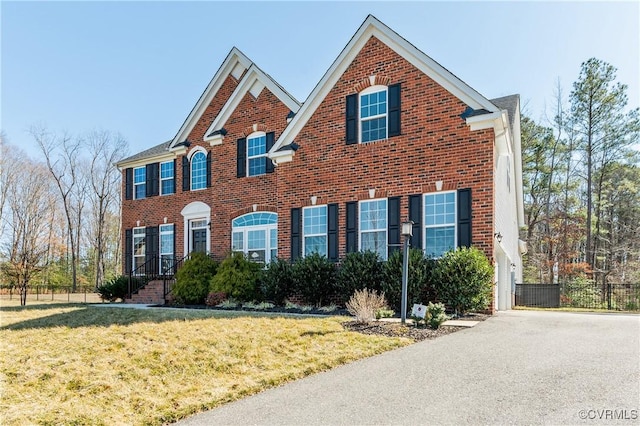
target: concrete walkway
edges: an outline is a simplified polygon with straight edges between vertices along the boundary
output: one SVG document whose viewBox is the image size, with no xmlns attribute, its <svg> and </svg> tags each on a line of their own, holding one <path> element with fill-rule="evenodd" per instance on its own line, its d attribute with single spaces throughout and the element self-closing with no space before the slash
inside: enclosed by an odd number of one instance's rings
<svg viewBox="0 0 640 426">
<path fill-rule="evenodd" d="M 498 314 L 472 328 L 356 362 L 273 389 L 182 421 L 180 425 L 300 425 L 484 424 L 640 424 L 640 316 L 528 311 L 511 311 Z"/>
</svg>

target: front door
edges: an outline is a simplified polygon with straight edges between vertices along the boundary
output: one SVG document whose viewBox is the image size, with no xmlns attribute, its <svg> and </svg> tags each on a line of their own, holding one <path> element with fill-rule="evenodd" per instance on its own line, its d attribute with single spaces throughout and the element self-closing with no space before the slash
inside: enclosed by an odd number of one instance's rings
<svg viewBox="0 0 640 426">
<path fill-rule="evenodd" d="M 192 252 L 199 252 L 206 253 L 207 249 L 207 229 L 192 229 Z"/>
</svg>

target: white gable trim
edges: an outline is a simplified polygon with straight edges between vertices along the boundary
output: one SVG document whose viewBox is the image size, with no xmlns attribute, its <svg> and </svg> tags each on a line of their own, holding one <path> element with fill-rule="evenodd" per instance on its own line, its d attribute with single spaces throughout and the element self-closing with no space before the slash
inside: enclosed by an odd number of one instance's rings
<svg viewBox="0 0 640 426">
<path fill-rule="evenodd" d="M 185 140 L 193 129 L 203 113 L 213 99 L 228 76 L 229 75 L 240 76 L 242 72 L 250 67 L 252 63 L 240 50 L 234 47 L 227 56 L 194 107 L 174 138 L 170 144 L 169 149 L 173 149 L 175 145 Z"/>
<path fill-rule="evenodd" d="M 258 67 L 254 64 L 252 64 L 240 82 L 219 113 L 205 133 L 203 141 L 210 141 L 215 139 L 217 135 L 208 136 L 213 132 L 222 128 L 248 92 L 257 99 L 263 88 L 266 88 L 285 104 L 289 109 L 295 113 L 300 109 L 301 104 Z"/>
<path fill-rule="evenodd" d="M 291 143 L 307 122 L 348 67 L 371 37 L 374 36 L 466 104 L 474 109 L 484 109 L 490 112 L 497 112 L 496 107 L 488 100 L 448 71 L 443 67 L 370 14 L 316 86 L 298 113 L 284 131 L 271 150 L 271 152 L 277 151 L 281 146 Z"/>
<path fill-rule="evenodd" d="M 142 166 L 148 164 L 158 162 L 162 162 L 172 160 L 178 156 L 173 152 L 165 152 L 156 155 L 133 160 L 129 161 L 120 162 L 116 164 L 116 165 L 120 171 L 130 167 L 134 168 Z"/>
</svg>

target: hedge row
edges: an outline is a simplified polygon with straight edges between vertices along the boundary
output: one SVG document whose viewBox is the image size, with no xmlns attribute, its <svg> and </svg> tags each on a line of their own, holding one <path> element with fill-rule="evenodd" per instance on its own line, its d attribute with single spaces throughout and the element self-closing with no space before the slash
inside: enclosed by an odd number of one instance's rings
<svg viewBox="0 0 640 426">
<path fill-rule="evenodd" d="M 172 292 L 176 302 L 182 304 L 204 304 L 209 293 L 223 294 L 238 301 L 268 301 L 282 306 L 287 298 L 301 297 L 305 303 L 320 306 L 335 303 L 343 306 L 356 291 L 366 288 L 384 292 L 390 307 L 399 312 L 400 307 L 402 268 L 402 253 L 396 250 L 387 261 L 382 261 L 375 252 L 362 252 L 350 253 L 338 264 L 331 262 L 325 257 L 315 254 L 300 259 L 293 263 L 280 259 L 274 260 L 264 268 L 259 264 L 249 261 L 242 253 L 233 253 L 219 264 L 204 254 L 194 253 L 178 272 Z M 415 303 L 442 302 L 452 311 L 459 313 L 487 308 L 491 300 L 493 269 L 483 252 L 473 247 L 459 249 L 446 253 L 442 258 L 435 260 L 424 256 L 422 250 L 410 249 L 408 285 L 408 307 Z"/>
</svg>

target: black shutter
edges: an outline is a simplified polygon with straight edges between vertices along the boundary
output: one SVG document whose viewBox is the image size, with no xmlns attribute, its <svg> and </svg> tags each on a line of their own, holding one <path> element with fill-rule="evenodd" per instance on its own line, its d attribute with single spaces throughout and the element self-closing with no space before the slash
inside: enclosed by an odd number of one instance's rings
<svg viewBox="0 0 640 426">
<path fill-rule="evenodd" d="M 148 274 L 154 274 L 158 272 L 158 268 L 159 260 L 158 262 L 159 246 L 159 229 L 156 225 L 156 227 L 146 227 L 145 232 L 145 256 L 146 268 L 145 272 Z"/>
<path fill-rule="evenodd" d="M 295 261 L 300 257 L 302 253 L 301 228 L 301 208 L 291 208 L 291 233 L 290 237 L 291 245 L 291 262 Z"/>
<path fill-rule="evenodd" d="M 158 196 L 159 192 L 159 163 L 152 163 L 146 165 L 146 186 L 146 197 Z"/>
<path fill-rule="evenodd" d="M 457 194 L 458 198 L 458 247 L 470 247 L 472 244 L 472 209 L 471 188 L 466 189 L 460 189 Z"/>
<path fill-rule="evenodd" d="M 329 204 L 328 207 L 328 258 L 330 261 L 337 262 L 338 260 L 338 204 Z"/>
<path fill-rule="evenodd" d="M 400 197 L 393 197 L 388 199 L 388 212 L 387 210 L 388 218 L 387 222 L 388 228 L 387 230 L 388 234 L 388 255 L 390 256 L 392 252 L 400 250 L 401 239 L 400 238 L 401 234 L 400 215 Z"/>
<path fill-rule="evenodd" d="M 273 147 L 274 143 L 274 132 L 271 132 L 266 134 L 266 147 L 267 153 Z M 267 158 L 266 159 L 266 173 L 272 173 L 274 170 L 274 165 L 271 159 Z"/>
<path fill-rule="evenodd" d="M 125 199 L 130 201 L 133 197 L 133 170 L 132 168 L 129 168 L 125 169 Z"/>
<path fill-rule="evenodd" d="M 349 253 L 358 251 L 357 236 L 357 202 L 346 202 L 346 252 Z"/>
<path fill-rule="evenodd" d="M 170 192 L 168 192 L 172 194 L 176 192 L 176 172 L 177 162 L 175 158 L 173 161 L 173 176 L 171 180 L 170 181 L 170 189 L 169 187 Z"/>
<path fill-rule="evenodd" d="M 388 100 L 389 104 L 388 113 L 388 135 L 389 137 L 401 135 L 401 125 L 400 127 L 401 119 L 401 95 L 400 84 L 399 84 L 390 85 L 388 88 Z"/>
<path fill-rule="evenodd" d="M 237 176 L 238 178 L 246 176 L 246 138 L 242 138 L 237 140 Z"/>
<path fill-rule="evenodd" d="M 132 244 L 133 244 L 132 239 L 132 229 L 126 229 L 125 232 L 124 255 L 124 270 L 125 274 L 131 273 L 132 265 L 133 262 L 132 257 L 132 253 L 133 249 Z"/>
<path fill-rule="evenodd" d="M 183 156 L 182 159 L 182 190 L 185 191 L 189 191 L 190 189 L 190 165 L 189 160 L 187 156 Z"/>
<path fill-rule="evenodd" d="M 207 187 L 211 187 L 211 170 L 212 156 L 210 150 L 207 154 L 206 161 L 206 185 Z"/>
<path fill-rule="evenodd" d="M 354 144 L 358 142 L 358 94 L 353 94 L 346 97 L 346 144 Z"/>
<path fill-rule="evenodd" d="M 419 194 L 417 195 L 409 195 L 409 220 L 414 222 L 412 229 L 411 246 L 413 248 L 417 248 L 422 249 L 422 214 L 423 196 Z"/>
</svg>

